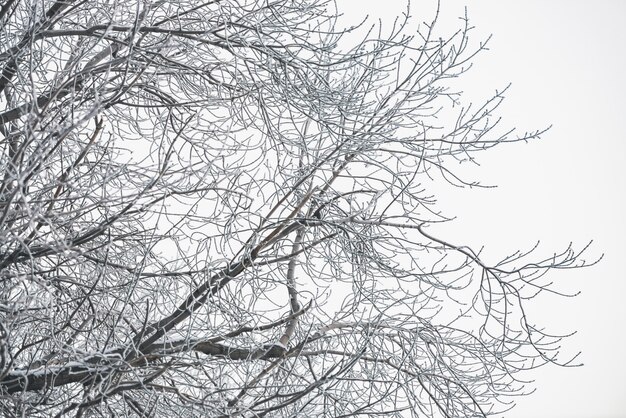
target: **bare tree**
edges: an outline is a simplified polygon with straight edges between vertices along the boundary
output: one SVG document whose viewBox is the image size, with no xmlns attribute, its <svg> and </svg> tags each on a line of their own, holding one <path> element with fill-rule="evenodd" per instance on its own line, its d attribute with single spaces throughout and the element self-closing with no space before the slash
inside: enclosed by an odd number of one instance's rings
<svg viewBox="0 0 626 418">
<path fill-rule="evenodd" d="M 432 233 L 432 224 L 445 221 L 423 185 L 433 178 L 470 186 L 450 165 L 499 144 L 537 138 L 542 132 L 517 133 L 501 128 L 494 113 L 504 97 L 499 91 L 479 107 L 467 106 L 448 82 L 464 73 L 485 43 L 470 44 L 467 18 L 457 32 L 441 37 L 434 20 L 410 29 L 406 15 L 386 34 L 376 27 L 350 47 L 356 31 L 339 27 L 335 6 L 324 0 L 145 0 L 139 1 L 5 0 L 0 10 L 0 117 L 2 181 L 0 185 L 0 404 L 4 416 L 217 416 L 437 416 L 456 417 L 485 416 L 508 409 L 509 396 L 525 392 L 518 373 L 547 363 L 569 364 L 556 358 L 560 337 L 545 332 L 525 312 L 525 300 L 543 292 L 554 292 L 543 275 L 551 269 L 576 267 L 584 263 L 572 248 L 543 258 L 531 252 L 517 252 L 494 264 L 485 263 L 474 250 Z"/>
</svg>

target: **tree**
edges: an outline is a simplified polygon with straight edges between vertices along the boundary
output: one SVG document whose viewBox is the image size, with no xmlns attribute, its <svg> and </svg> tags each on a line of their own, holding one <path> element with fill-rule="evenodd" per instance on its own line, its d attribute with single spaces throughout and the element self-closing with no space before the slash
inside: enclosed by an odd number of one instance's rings
<svg viewBox="0 0 626 418">
<path fill-rule="evenodd" d="M 415 30 L 404 15 L 387 35 L 377 28 L 350 47 L 355 28 L 341 29 L 333 4 L 322 0 L 245 0 L 93 2 L 74 0 L 6 0 L 0 10 L 1 107 L 0 262 L 1 269 L 0 382 L 2 413 L 6 416 L 376 416 L 485 416 L 509 408 L 507 397 L 525 392 L 520 372 L 548 363 L 571 364 L 556 358 L 560 338 L 543 331 L 525 312 L 526 300 L 554 290 L 544 276 L 551 269 L 584 265 L 573 248 L 543 258 L 528 250 L 489 265 L 476 251 L 435 234 L 433 224 L 446 221 L 424 184 L 437 177 L 462 186 L 479 186 L 458 174 L 450 164 L 500 144 L 537 138 L 543 131 L 520 134 L 501 128 L 495 113 L 504 96 L 502 90 L 477 107 L 468 106 L 449 83 L 464 73 L 485 44 L 471 45 L 467 17 L 458 31 L 441 39 L 434 19 Z"/>
</svg>

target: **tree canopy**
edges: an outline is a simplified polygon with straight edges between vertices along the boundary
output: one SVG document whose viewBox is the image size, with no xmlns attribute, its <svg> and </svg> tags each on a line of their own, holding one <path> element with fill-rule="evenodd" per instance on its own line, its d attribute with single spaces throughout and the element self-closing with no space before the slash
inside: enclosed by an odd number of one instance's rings
<svg viewBox="0 0 626 418">
<path fill-rule="evenodd" d="M 521 133 L 502 127 L 496 112 L 505 94 L 500 90 L 479 105 L 469 105 L 450 82 L 463 75 L 486 44 L 469 42 L 471 27 L 466 16 L 456 32 L 442 34 L 437 28 L 437 13 L 416 28 L 406 14 L 388 30 L 340 27 L 335 3 L 322 0 L 134 0 L 6 0 L 0 9 L 0 267 L 0 406 L 5 416 L 196 416 L 201 417 L 380 416 L 485 416 L 509 409 L 510 396 L 525 392 L 519 373 L 547 363 L 570 364 L 556 356 L 562 336 L 551 335 L 525 311 L 526 301 L 543 292 L 556 292 L 545 275 L 549 270 L 576 267 L 584 263 L 572 248 L 542 257 L 533 250 L 517 252 L 492 265 L 483 261 L 478 251 L 434 233 L 432 225 L 446 221 L 427 186 L 434 178 L 462 186 L 479 186 L 456 172 L 457 161 L 473 162 L 475 154 L 501 144 L 538 138 L 544 131 Z"/>
</svg>

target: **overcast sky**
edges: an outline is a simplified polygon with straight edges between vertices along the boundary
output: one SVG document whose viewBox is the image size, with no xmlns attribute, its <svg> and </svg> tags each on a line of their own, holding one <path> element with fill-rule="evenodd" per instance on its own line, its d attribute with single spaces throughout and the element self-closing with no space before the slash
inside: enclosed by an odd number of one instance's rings
<svg viewBox="0 0 626 418">
<path fill-rule="evenodd" d="M 626 75 L 626 1 L 539 0 L 529 1 L 484 0 L 476 1 L 447 0 L 442 2 L 443 24 L 448 25 L 468 7 L 468 14 L 475 27 L 474 40 L 493 34 L 489 51 L 477 58 L 475 66 L 462 85 L 468 93 L 486 96 L 511 82 L 512 86 L 500 111 L 507 125 L 529 130 L 554 125 L 542 140 L 527 144 L 513 144 L 489 151 L 480 158 L 479 180 L 499 188 L 486 190 L 440 190 L 440 209 L 458 218 L 444 230 L 456 242 L 485 247 L 485 256 L 494 258 L 518 248 L 527 248 L 541 239 L 540 255 L 564 249 L 571 241 L 578 249 L 593 239 L 588 261 L 604 253 L 604 259 L 596 267 L 553 274 L 558 289 L 571 292 L 582 291 L 577 298 L 544 298 L 531 306 L 531 314 L 555 332 L 577 331 L 576 335 L 564 342 L 563 353 L 572 355 L 580 351 L 584 368 L 545 367 L 526 375 L 535 381 L 536 393 L 517 400 L 518 407 L 504 416 L 508 418 L 547 417 L 626 417 L 626 326 L 626 277 L 624 266 L 626 259 L 626 199 L 626 126 L 625 121 Z M 371 16 L 389 21 L 402 10 L 402 1 L 365 0 L 341 3 L 342 10 L 354 18 L 369 12 Z"/>
</svg>

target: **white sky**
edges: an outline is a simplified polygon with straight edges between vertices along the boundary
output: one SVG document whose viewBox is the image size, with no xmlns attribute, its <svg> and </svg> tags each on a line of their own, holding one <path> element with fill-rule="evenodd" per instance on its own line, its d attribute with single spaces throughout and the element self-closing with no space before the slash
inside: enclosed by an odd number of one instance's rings
<svg viewBox="0 0 626 418">
<path fill-rule="evenodd" d="M 468 93 L 483 97 L 513 82 L 501 111 L 507 125 L 529 130 L 554 125 L 543 139 L 529 144 L 513 144 L 487 152 L 481 157 L 480 181 L 500 187 L 487 190 L 440 190 L 440 208 L 458 219 L 441 231 L 442 238 L 479 247 L 484 245 L 486 259 L 529 247 L 541 239 L 540 255 L 547 255 L 565 248 L 571 240 L 578 249 L 594 239 L 588 260 L 604 252 L 604 260 L 596 267 L 552 274 L 560 290 L 583 292 L 576 298 L 543 298 L 530 306 L 533 318 L 544 318 L 549 330 L 556 332 L 579 331 L 576 335 L 564 342 L 563 352 L 571 354 L 582 351 L 580 359 L 585 365 L 580 368 L 543 367 L 526 376 L 536 381 L 534 394 L 517 400 L 518 407 L 504 416 L 508 418 L 549 417 L 626 417 L 626 326 L 626 275 L 623 261 L 626 257 L 626 197 L 626 121 L 624 117 L 626 94 L 626 1 L 540 0 L 524 1 L 492 0 L 443 0 L 442 5 L 444 24 L 454 23 L 467 4 L 470 20 L 476 27 L 474 41 L 493 33 L 490 50 L 477 58 L 474 68 L 461 84 Z M 357 18 L 366 14 L 390 22 L 403 8 L 402 0 L 349 0 L 338 3 L 347 16 Z M 421 7 L 430 1 L 413 2 Z"/>
</svg>

